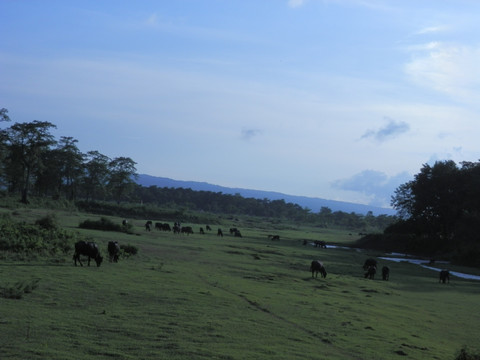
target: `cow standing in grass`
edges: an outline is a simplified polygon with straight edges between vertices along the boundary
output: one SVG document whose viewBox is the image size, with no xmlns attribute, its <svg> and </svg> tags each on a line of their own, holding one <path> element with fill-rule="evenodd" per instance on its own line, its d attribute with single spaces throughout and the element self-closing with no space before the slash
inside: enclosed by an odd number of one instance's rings
<svg viewBox="0 0 480 360">
<path fill-rule="evenodd" d="M 365 278 L 370 278 L 368 279 L 374 280 L 374 279 L 376 272 L 376 266 L 372 265 L 370 265 L 364 275 Z"/>
<path fill-rule="evenodd" d="M 448 282 L 449 284 L 449 274 L 450 276 L 449 270 L 443 269 L 445 270 L 441 270 L 439 274 L 439 282 L 444 283 Z"/>
<path fill-rule="evenodd" d="M 118 261 L 120 254 L 120 247 L 117 241 L 109 241 L 108 244 L 107 248 L 109 255 L 109 261 L 112 262 L 112 261 L 116 263 Z"/>
<path fill-rule="evenodd" d="M 390 270 L 388 266 L 383 266 L 382 269 L 382 279 L 388 281 L 389 279 Z"/>
<path fill-rule="evenodd" d="M 382 279 L 385 280 L 391 279 L 390 278 L 390 268 L 388 266 L 384 266 L 383 268 L 382 266 Z"/>
<path fill-rule="evenodd" d="M 371 266 L 377 267 L 377 260 L 373 258 L 368 258 L 370 259 L 366 259 L 363 266 L 363 268 L 366 272 Z"/>
<path fill-rule="evenodd" d="M 75 244 L 75 252 L 73 257 L 76 267 L 78 261 L 82 267 L 83 265 L 80 259 L 80 256 L 88 256 L 88 266 L 90 266 L 90 258 L 94 259 L 98 268 L 101 264 L 104 258 L 100 254 L 97 244 L 90 242 L 80 241 Z"/>
<path fill-rule="evenodd" d="M 310 270 L 312 273 L 312 278 L 314 278 L 314 273 L 316 278 L 317 276 L 318 278 L 318 273 L 320 272 L 322 277 L 326 279 L 327 273 L 324 266 L 322 262 L 318 260 L 315 260 L 311 262 Z"/>
</svg>

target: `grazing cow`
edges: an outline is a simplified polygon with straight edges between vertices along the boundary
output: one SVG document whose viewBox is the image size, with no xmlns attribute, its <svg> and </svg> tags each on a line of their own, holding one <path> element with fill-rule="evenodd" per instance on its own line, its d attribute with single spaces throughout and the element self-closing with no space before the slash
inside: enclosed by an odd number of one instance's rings
<svg viewBox="0 0 480 360">
<path fill-rule="evenodd" d="M 203 227 L 200 227 L 199 231 L 201 235 L 202 234 L 205 234 Z"/>
<path fill-rule="evenodd" d="M 272 234 L 268 235 L 268 239 L 273 240 L 271 241 L 276 240 L 278 240 L 276 241 L 280 240 L 280 236 L 278 235 L 270 235 Z"/>
<path fill-rule="evenodd" d="M 218 227 L 217 236 L 219 236 L 223 237 L 223 233 L 221 229 L 219 228 Z"/>
<path fill-rule="evenodd" d="M 192 234 L 194 233 L 192 227 L 188 226 L 183 226 L 185 227 L 181 227 L 181 233 L 186 233 L 187 235 Z"/>
<path fill-rule="evenodd" d="M 211 231 L 212 230 L 210 226 L 208 225 L 206 225 L 206 229 L 207 231 Z"/>
<path fill-rule="evenodd" d="M 388 266 L 383 266 L 382 269 L 382 279 L 388 281 L 389 279 L 390 270 Z"/>
<path fill-rule="evenodd" d="M 241 232 L 237 229 L 234 234 L 235 237 L 240 237 L 241 238 L 242 237 Z"/>
<path fill-rule="evenodd" d="M 230 228 L 230 234 L 234 234 L 239 230 L 237 228 Z"/>
<path fill-rule="evenodd" d="M 449 274 L 450 276 L 449 270 L 445 269 L 444 269 L 440 271 L 439 276 L 439 282 L 444 283 L 448 282 L 449 284 Z"/>
<path fill-rule="evenodd" d="M 370 258 L 366 260 L 363 266 L 363 268 L 365 271 L 369 269 L 370 266 L 374 266 L 376 269 L 377 265 L 377 261 L 375 259 L 371 258 Z"/>
<path fill-rule="evenodd" d="M 314 273 L 316 278 L 317 277 L 319 272 L 321 273 L 321 277 L 326 278 L 327 274 L 327 273 L 324 266 L 322 262 L 318 260 L 315 260 L 311 262 L 310 270 L 312 273 L 312 278 L 314 278 Z"/>
<path fill-rule="evenodd" d="M 172 231 L 172 230 L 169 224 L 167 223 L 163 223 L 162 228 L 163 231 Z"/>
<path fill-rule="evenodd" d="M 374 277 L 376 273 L 376 266 L 370 265 L 364 275 L 365 278 L 368 278 L 374 280 Z"/>
<path fill-rule="evenodd" d="M 156 222 L 155 225 L 155 229 L 161 231 L 163 230 L 163 224 L 159 222 Z"/>
<path fill-rule="evenodd" d="M 83 265 L 80 259 L 81 254 L 88 257 L 88 266 L 90 266 L 90 260 L 92 257 L 95 261 L 98 268 L 101 264 L 104 258 L 100 254 L 98 247 L 94 242 L 78 241 L 80 242 L 75 243 L 75 252 L 73 256 L 74 262 L 77 267 L 77 259 L 81 266 Z"/>
<path fill-rule="evenodd" d="M 109 261 L 112 262 L 118 262 L 119 257 L 120 253 L 120 247 L 117 241 L 109 241 L 108 244 L 107 248 L 109 255 Z"/>
<path fill-rule="evenodd" d="M 151 231 L 152 225 L 153 224 L 152 221 L 147 221 L 145 224 L 145 230 L 147 231 Z"/>
<path fill-rule="evenodd" d="M 181 229 L 179 225 L 175 223 L 174 227 L 173 225 L 173 230 L 174 234 L 179 234 L 181 230 Z"/>
<path fill-rule="evenodd" d="M 128 223 L 126 219 L 125 218 L 122 222 L 123 227 L 124 226 L 127 226 L 127 222 Z"/>
<path fill-rule="evenodd" d="M 325 241 L 315 240 L 314 245 L 315 243 L 315 247 L 326 248 L 326 243 Z"/>
</svg>

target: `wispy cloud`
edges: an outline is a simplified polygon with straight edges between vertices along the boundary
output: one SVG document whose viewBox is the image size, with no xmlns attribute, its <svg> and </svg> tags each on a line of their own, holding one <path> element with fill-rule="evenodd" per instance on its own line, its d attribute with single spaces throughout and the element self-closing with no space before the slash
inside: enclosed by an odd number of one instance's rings
<svg viewBox="0 0 480 360">
<path fill-rule="evenodd" d="M 370 198 L 370 205 L 375 206 L 386 207 L 390 206 L 391 197 L 394 193 L 395 189 L 407 181 L 411 180 L 411 175 L 406 172 L 403 172 L 391 177 L 388 176 L 383 172 L 371 170 L 366 170 L 354 175 L 350 178 L 337 180 L 333 182 L 332 187 L 349 191 L 358 192 Z"/>
<path fill-rule="evenodd" d="M 446 26 L 428 26 L 430 27 L 425 27 L 414 33 L 417 35 L 421 35 L 437 33 L 443 32 L 448 30 L 448 27 Z"/>
<path fill-rule="evenodd" d="M 262 132 L 261 130 L 257 129 L 242 129 L 241 136 L 242 139 L 246 141 L 248 141 L 261 134 Z"/>
<path fill-rule="evenodd" d="M 289 0 L 288 2 L 288 6 L 292 8 L 296 8 L 301 6 L 305 4 L 307 0 Z"/>
<path fill-rule="evenodd" d="M 478 65 L 480 62 L 480 47 L 455 44 L 438 43 L 433 47 L 428 47 L 412 52 L 412 60 L 405 65 L 405 72 L 411 81 L 423 87 L 438 91 L 448 95 L 454 99 L 464 102 L 478 102 L 480 95 L 479 89 L 480 83 L 480 69 Z"/>
<path fill-rule="evenodd" d="M 397 137 L 397 136 L 406 132 L 410 129 L 408 123 L 401 121 L 395 121 L 385 116 L 385 120 L 388 120 L 388 123 L 383 127 L 377 130 L 368 130 L 362 135 L 361 139 L 366 139 L 371 138 L 379 142 L 381 142 Z"/>
<path fill-rule="evenodd" d="M 156 13 L 153 13 L 146 19 L 145 24 L 149 26 L 157 26 L 158 24 L 158 17 Z"/>
</svg>

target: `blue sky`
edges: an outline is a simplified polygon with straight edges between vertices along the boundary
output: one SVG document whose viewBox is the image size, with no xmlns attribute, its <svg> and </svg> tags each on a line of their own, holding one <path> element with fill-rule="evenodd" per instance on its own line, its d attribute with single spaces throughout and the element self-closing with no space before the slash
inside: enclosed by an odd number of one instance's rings
<svg viewBox="0 0 480 360">
<path fill-rule="evenodd" d="M 82 152 L 96 150 L 110 157 L 127 156 L 137 161 L 137 172 L 180 180 L 203 181 L 218 185 L 272 191 L 388 207 L 393 190 L 413 177 L 423 165 L 437 160 L 476 161 L 480 158 L 479 142 L 480 70 L 480 2 L 475 0 L 286 0 L 66 1 L 0 0 L 0 107 L 8 108 L 12 122 L 49 121 L 56 125 L 55 136 L 73 136 Z"/>
</svg>

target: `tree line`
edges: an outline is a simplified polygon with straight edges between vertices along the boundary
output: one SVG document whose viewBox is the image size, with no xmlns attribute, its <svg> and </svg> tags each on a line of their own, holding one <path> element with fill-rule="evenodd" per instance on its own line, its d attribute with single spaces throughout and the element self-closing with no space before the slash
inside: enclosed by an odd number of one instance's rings
<svg viewBox="0 0 480 360">
<path fill-rule="evenodd" d="M 128 157 L 117 157 L 112 159 L 95 150 L 82 153 L 77 146 L 78 141 L 72 137 L 62 136 L 59 140 L 55 139 L 51 132 L 56 126 L 50 122 L 36 120 L 25 123 L 16 123 L 7 128 L 0 130 L 0 186 L 11 194 L 20 193 L 22 203 L 28 203 L 30 195 L 58 198 L 62 197 L 74 201 L 79 198 L 90 200 L 122 199 L 127 198 L 135 183 L 132 178 L 136 175 L 135 161 Z M 3 107 L 0 111 L 0 122 L 9 122 L 8 110 Z"/>
<path fill-rule="evenodd" d="M 213 213 L 238 214 L 276 218 L 309 223 L 324 227 L 334 226 L 363 231 L 383 229 L 393 221 L 394 217 L 385 215 L 374 216 L 370 212 L 366 215 L 339 211 L 333 212 L 324 206 L 318 213 L 312 213 L 310 209 L 280 200 L 245 198 L 241 196 L 204 191 L 194 191 L 190 189 L 174 188 L 143 187 L 135 183 L 136 173 L 136 162 L 128 157 L 111 158 L 95 150 L 82 153 L 77 146 L 78 141 L 72 137 L 64 136 L 57 140 L 50 132 L 57 127 L 49 122 L 35 120 L 27 123 L 17 123 L 0 130 L 0 188 L 9 194 L 19 194 L 21 202 L 28 203 L 31 196 L 68 200 L 84 206 L 90 202 L 124 202 L 145 204 L 179 210 L 175 213 L 182 213 L 182 208 Z M 9 123 L 8 109 L 2 108 L 0 112 L 0 122 Z"/>
<path fill-rule="evenodd" d="M 392 197 L 392 206 L 397 210 L 399 219 L 386 228 L 382 237 L 376 239 L 385 245 L 392 246 L 391 250 L 416 252 L 424 255 L 446 257 L 467 264 L 480 266 L 480 162 L 462 162 L 458 165 L 452 160 L 438 161 L 433 165 L 425 164 L 413 180 L 399 186 Z"/>
</svg>

